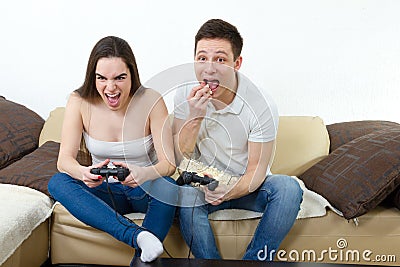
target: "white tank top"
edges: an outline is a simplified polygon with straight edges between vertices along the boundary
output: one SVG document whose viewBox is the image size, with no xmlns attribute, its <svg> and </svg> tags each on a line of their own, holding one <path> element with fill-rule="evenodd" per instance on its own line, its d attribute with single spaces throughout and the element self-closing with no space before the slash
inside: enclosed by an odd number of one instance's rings
<svg viewBox="0 0 400 267">
<path fill-rule="evenodd" d="M 91 137 L 84 131 L 84 137 L 88 151 L 91 153 L 92 161 L 92 165 L 97 164 L 107 159 L 110 159 L 110 164 L 109 167 L 114 167 L 111 162 L 116 161 L 125 162 L 129 164 L 133 164 L 141 167 L 150 166 L 156 164 L 158 161 L 152 137 L 152 135 L 149 135 L 143 138 L 128 141 L 120 142 L 109 142 L 105 141 L 97 140 Z M 117 180 L 110 177 L 109 182 L 113 182 Z"/>
</svg>

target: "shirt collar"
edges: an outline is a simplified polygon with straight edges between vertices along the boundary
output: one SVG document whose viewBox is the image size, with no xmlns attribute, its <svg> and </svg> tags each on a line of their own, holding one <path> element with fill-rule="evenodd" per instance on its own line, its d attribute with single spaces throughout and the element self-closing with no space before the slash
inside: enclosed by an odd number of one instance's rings
<svg viewBox="0 0 400 267">
<path fill-rule="evenodd" d="M 241 111 L 244 105 L 244 103 L 243 99 L 245 99 L 245 96 L 247 92 L 247 84 L 242 74 L 238 72 L 235 73 L 237 73 L 238 85 L 237 91 L 235 96 L 233 100 L 228 106 L 223 109 L 215 111 L 215 113 L 223 114 L 226 113 L 239 114 Z"/>
</svg>

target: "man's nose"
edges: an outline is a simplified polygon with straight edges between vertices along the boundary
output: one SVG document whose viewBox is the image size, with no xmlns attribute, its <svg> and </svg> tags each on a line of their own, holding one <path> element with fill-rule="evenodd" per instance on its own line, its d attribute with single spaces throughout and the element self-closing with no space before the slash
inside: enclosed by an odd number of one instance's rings
<svg viewBox="0 0 400 267">
<path fill-rule="evenodd" d="M 216 72 L 215 63 L 211 61 L 210 61 L 205 64 L 207 64 L 206 67 L 206 73 L 211 74 L 209 73 L 214 73 Z"/>
</svg>

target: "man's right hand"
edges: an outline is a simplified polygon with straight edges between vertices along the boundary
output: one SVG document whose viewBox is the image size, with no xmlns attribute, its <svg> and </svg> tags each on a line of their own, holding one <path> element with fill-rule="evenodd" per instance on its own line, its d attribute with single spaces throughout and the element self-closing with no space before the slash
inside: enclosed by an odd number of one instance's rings
<svg viewBox="0 0 400 267">
<path fill-rule="evenodd" d="M 189 119 L 197 119 L 201 118 L 202 119 L 206 115 L 207 105 L 211 98 L 212 98 L 212 94 L 210 89 L 208 85 L 203 81 L 200 84 L 192 89 L 187 99 L 189 103 L 189 107 L 190 111 Z"/>
</svg>

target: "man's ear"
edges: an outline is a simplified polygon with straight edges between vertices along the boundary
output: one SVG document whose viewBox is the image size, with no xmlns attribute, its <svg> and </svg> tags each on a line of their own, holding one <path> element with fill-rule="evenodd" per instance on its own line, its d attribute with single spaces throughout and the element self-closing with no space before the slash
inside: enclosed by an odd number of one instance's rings
<svg viewBox="0 0 400 267">
<path fill-rule="evenodd" d="M 240 56 L 235 60 L 234 64 L 234 68 L 237 72 L 240 68 L 242 63 L 242 56 Z"/>
</svg>

